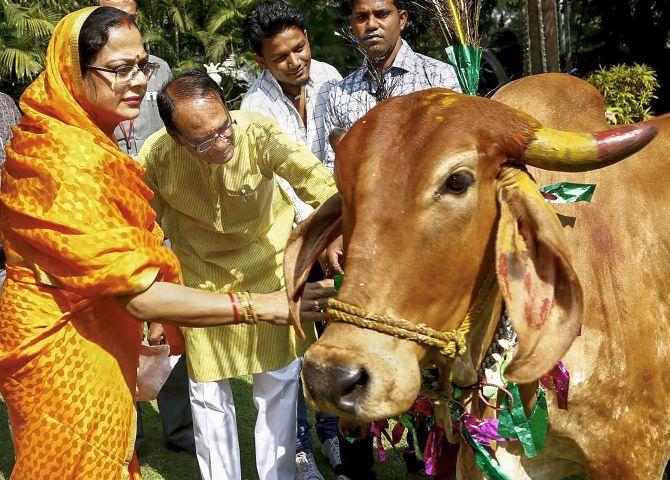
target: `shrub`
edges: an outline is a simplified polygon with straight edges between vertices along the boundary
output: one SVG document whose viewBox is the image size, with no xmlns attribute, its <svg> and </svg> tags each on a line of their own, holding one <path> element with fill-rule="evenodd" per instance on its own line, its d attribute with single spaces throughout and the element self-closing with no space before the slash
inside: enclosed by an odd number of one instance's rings
<svg viewBox="0 0 670 480">
<path fill-rule="evenodd" d="M 627 65 L 621 64 L 605 68 L 601 68 L 587 77 L 587 81 L 594 85 L 604 96 L 606 111 L 606 117 L 611 124 L 629 124 L 647 120 L 652 116 L 650 104 L 653 99 L 657 98 L 654 94 L 659 86 L 656 73 L 651 67 L 641 64 Z"/>
</svg>

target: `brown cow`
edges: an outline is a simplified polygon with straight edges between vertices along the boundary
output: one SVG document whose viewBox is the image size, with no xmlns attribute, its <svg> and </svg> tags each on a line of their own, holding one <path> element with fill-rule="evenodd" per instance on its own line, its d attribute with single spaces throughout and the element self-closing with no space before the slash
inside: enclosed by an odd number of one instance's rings
<svg viewBox="0 0 670 480">
<path fill-rule="evenodd" d="M 383 330 L 378 324 L 331 323 L 322 338 L 306 353 L 304 375 L 309 392 L 319 407 L 368 420 L 391 417 L 408 409 L 419 391 L 419 365 L 438 364 L 458 385 L 469 385 L 491 339 L 501 303 L 486 293 L 487 278 L 496 272 L 501 293 L 519 338 L 514 360 L 507 370 L 507 379 L 530 385 L 562 358 L 572 375 L 569 411 L 556 410 L 550 394 L 550 432 L 541 456 L 524 460 L 517 445 L 501 443 L 495 453 L 511 479 L 561 479 L 570 474 L 584 474 L 589 478 L 659 479 L 670 454 L 668 380 L 670 333 L 670 219 L 668 214 L 670 167 L 664 157 L 670 149 L 670 116 L 651 121 L 662 133 L 650 146 L 626 161 L 602 170 L 589 171 L 612 163 L 646 145 L 656 129 L 648 125 L 590 135 L 563 134 L 543 128 L 534 119 L 497 102 L 441 90 L 429 90 L 385 101 L 356 123 L 337 148 L 337 178 L 341 196 L 331 199 L 295 232 L 287 251 L 287 289 L 298 299 L 305 272 L 324 245 L 342 230 L 345 243 L 345 281 L 337 299 L 371 314 L 425 325 L 418 332 L 450 331 L 455 342 L 442 350 L 368 329 Z M 606 129 L 601 97 L 583 81 L 568 76 L 550 75 L 526 78 L 503 88 L 495 97 L 531 114 L 550 127 L 594 132 Z M 557 206 L 564 228 L 523 167 L 523 163 L 553 170 L 584 171 L 580 173 L 533 172 L 541 185 L 563 180 L 598 184 L 594 203 Z M 468 313 L 471 323 L 467 337 L 456 332 Z M 481 478 L 475 468 L 461 468 L 461 478 Z M 460 467 L 473 465 L 464 448 Z"/>
</svg>

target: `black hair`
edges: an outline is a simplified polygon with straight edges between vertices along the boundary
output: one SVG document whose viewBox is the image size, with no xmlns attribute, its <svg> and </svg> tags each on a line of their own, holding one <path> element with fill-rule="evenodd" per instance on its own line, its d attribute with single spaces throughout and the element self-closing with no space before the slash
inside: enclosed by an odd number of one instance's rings
<svg viewBox="0 0 670 480">
<path fill-rule="evenodd" d="M 80 66 L 82 74 L 87 70 L 86 65 L 91 64 L 99 52 L 106 44 L 109 38 L 109 34 L 112 29 L 120 26 L 137 27 L 132 17 L 123 11 L 112 7 L 99 7 L 90 14 L 83 24 L 79 33 L 78 46 Z"/>
<path fill-rule="evenodd" d="M 208 98 L 213 97 L 220 98 L 223 104 L 226 105 L 225 94 L 219 85 L 205 72 L 196 70 L 192 70 L 186 72 L 163 85 L 157 97 L 157 104 L 160 116 L 167 130 L 178 132 L 177 128 L 174 121 L 175 104 L 180 101 L 187 99 L 198 98 Z"/>
<path fill-rule="evenodd" d="M 406 10 L 406 8 L 403 1 L 401 0 L 393 0 L 393 3 L 397 10 Z M 347 2 L 349 9 L 350 13 L 351 12 L 353 11 L 354 5 L 358 0 L 348 0 Z"/>
<path fill-rule="evenodd" d="M 262 54 L 261 50 L 263 40 L 271 38 L 285 30 L 295 26 L 303 31 L 307 29 L 307 24 L 305 16 L 301 11 L 281 0 L 264 1 L 257 5 L 246 18 L 244 22 L 244 33 L 251 45 L 255 53 Z"/>
</svg>

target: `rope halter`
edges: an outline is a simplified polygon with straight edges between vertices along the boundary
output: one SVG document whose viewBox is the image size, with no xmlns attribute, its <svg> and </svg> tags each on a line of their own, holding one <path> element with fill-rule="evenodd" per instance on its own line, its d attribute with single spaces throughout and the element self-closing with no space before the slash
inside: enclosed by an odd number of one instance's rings
<svg viewBox="0 0 670 480">
<path fill-rule="evenodd" d="M 473 303 L 459 327 L 450 331 L 439 331 L 422 324 L 418 324 L 402 319 L 397 319 L 382 315 L 370 314 L 363 309 L 331 298 L 328 302 L 327 312 L 331 321 L 345 323 L 404 339 L 410 340 L 429 347 L 437 348 L 441 354 L 449 358 L 454 358 L 465 353 L 467 349 L 467 337 L 472 321 L 480 316 L 482 309 L 492 301 L 497 292 L 497 280 L 494 269 L 491 269 L 479 289 Z"/>
</svg>

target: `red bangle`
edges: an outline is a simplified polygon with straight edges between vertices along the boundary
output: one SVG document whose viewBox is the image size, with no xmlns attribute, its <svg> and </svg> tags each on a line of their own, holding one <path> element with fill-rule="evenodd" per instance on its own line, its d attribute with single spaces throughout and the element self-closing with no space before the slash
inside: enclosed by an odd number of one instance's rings
<svg viewBox="0 0 670 480">
<path fill-rule="evenodd" d="M 233 293 L 228 293 L 228 295 L 230 299 L 235 321 L 239 323 L 241 321 L 238 306 Z"/>
</svg>

